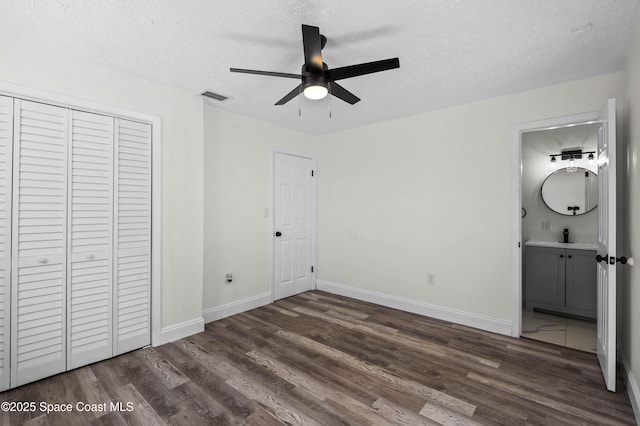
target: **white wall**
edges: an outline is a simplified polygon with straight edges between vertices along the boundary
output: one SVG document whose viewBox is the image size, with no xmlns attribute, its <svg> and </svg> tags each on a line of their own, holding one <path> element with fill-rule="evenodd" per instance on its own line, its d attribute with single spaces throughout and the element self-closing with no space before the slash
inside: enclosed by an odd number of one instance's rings
<svg viewBox="0 0 640 426">
<path fill-rule="evenodd" d="M 271 292 L 271 272 L 272 216 L 265 217 L 265 209 L 270 209 L 271 189 L 271 157 L 273 147 L 314 154 L 314 137 L 216 108 L 207 101 L 204 108 L 205 126 L 205 175 L 204 294 L 203 306 L 206 320 L 211 320 L 235 311 L 220 311 L 220 308 Z M 233 282 L 228 284 L 225 278 L 228 272 L 233 273 Z M 269 294 L 266 300 L 272 301 Z"/>
<path fill-rule="evenodd" d="M 541 188 L 544 181 L 550 174 L 563 167 L 568 167 L 568 161 L 562 161 L 558 156 L 555 167 L 551 167 L 550 154 L 559 153 L 564 149 L 579 148 L 585 151 L 596 151 L 597 137 L 597 125 L 593 124 L 566 128 L 524 133 L 522 137 L 522 205 L 528 214 L 522 219 L 522 240 L 562 241 L 564 227 L 570 230 L 570 242 L 597 243 L 597 207 L 589 212 L 577 216 L 559 214 L 548 208 L 541 196 Z M 586 155 L 581 159 L 575 160 L 575 165 L 597 173 L 597 165 L 595 161 L 590 166 Z M 542 229 L 542 221 L 548 221 L 551 227 L 548 231 Z"/>
<path fill-rule="evenodd" d="M 162 309 L 162 328 L 201 319 L 202 307 L 202 280 L 203 258 L 202 239 L 203 223 L 203 110 L 201 97 L 179 90 L 156 84 L 117 72 L 101 68 L 24 43 L 0 37 L 0 80 L 158 116 L 162 118 Z"/>
<path fill-rule="evenodd" d="M 512 128 L 514 124 L 602 109 L 607 97 L 617 96 L 621 93 L 622 75 L 617 73 L 468 104 L 324 136 L 318 141 L 319 177 L 318 188 L 318 281 L 346 286 L 358 292 L 372 292 L 496 320 L 504 325 L 511 322 L 511 249 L 511 174 Z M 427 285 L 427 274 L 435 274 L 436 285 Z"/>
<path fill-rule="evenodd" d="M 636 24 L 634 34 L 627 55 L 624 71 L 626 82 L 626 92 L 621 106 L 624 111 L 622 137 L 618 138 L 621 152 L 619 166 L 624 177 L 622 187 L 622 215 L 623 231 L 620 251 L 622 255 L 636 257 L 636 266 L 617 268 L 622 273 L 619 285 L 621 316 L 620 351 L 622 360 L 629 370 L 631 383 L 630 394 L 635 409 L 636 419 L 640 422 L 640 254 L 640 173 L 638 161 L 640 154 L 640 78 L 640 27 Z"/>
</svg>

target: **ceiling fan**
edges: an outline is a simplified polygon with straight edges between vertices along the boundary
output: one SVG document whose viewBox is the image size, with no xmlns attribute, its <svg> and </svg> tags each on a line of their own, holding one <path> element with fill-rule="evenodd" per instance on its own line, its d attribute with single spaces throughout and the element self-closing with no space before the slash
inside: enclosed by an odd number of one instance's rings
<svg viewBox="0 0 640 426">
<path fill-rule="evenodd" d="M 321 99 L 330 94 L 352 105 L 361 100 L 335 81 L 391 69 L 399 68 L 399 58 L 394 58 L 329 69 L 323 61 L 321 51 L 324 47 L 327 40 L 325 36 L 320 34 L 318 27 L 302 24 L 303 47 L 305 61 L 300 74 L 264 71 L 234 68 L 229 68 L 232 72 L 298 79 L 302 82 L 274 105 L 283 105 L 301 93 L 310 99 Z"/>
</svg>

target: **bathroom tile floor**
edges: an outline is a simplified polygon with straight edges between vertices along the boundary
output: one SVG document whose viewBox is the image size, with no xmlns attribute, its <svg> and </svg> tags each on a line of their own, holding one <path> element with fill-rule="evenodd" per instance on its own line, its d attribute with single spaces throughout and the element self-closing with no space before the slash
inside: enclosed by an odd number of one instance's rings
<svg viewBox="0 0 640 426">
<path fill-rule="evenodd" d="M 558 316 L 545 313 L 535 312 L 530 312 L 522 310 L 522 336 L 525 337 L 550 343 L 573 348 L 589 352 L 596 353 L 596 323 L 592 322 Z"/>
</svg>

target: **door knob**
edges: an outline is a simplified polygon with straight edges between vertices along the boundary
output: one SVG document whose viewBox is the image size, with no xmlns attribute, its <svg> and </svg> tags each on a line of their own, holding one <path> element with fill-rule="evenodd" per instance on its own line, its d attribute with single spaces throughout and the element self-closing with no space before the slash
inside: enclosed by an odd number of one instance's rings
<svg viewBox="0 0 640 426">
<path fill-rule="evenodd" d="M 275 231 L 275 236 L 278 237 L 279 237 L 283 234 L 279 231 L 277 231 L 276 233 Z"/>
<path fill-rule="evenodd" d="M 602 256 L 598 254 L 595 259 L 598 263 L 599 262 L 603 261 L 608 262 L 608 255 L 606 254 L 603 256 Z"/>
</svg>

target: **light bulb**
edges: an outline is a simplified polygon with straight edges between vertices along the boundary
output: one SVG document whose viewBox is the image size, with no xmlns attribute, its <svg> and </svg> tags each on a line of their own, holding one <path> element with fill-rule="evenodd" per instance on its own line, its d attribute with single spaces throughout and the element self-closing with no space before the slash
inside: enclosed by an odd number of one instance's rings
<svg viewBox="0 0 640 426">
<path fill-rule="evenodd" d="M 327 96 L 328 92 L 327 87 L 319 85 L 311 85 L 304 88 L 304 93 L 305 97 L 309 99 L 316 100 L 321 99 Z"/>
</svg>

